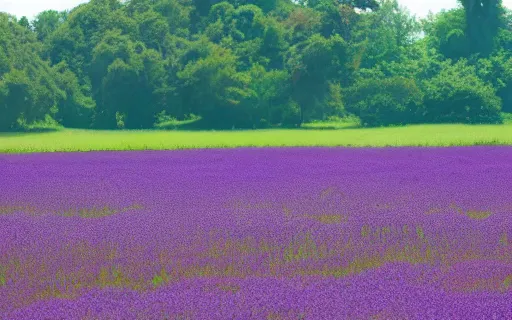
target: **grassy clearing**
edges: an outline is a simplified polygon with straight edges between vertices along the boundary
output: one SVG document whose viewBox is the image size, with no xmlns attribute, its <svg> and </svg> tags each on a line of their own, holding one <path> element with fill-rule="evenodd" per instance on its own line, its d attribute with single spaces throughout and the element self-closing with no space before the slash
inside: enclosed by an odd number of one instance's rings
<svg viewBox="0 0 512 320">
<path fill-rule="evenodd" d="M 160 150 L 204 148 L 260 147 L 309 146 L 383 147 L 392 146 L 457 146 L 480 145 L 512 145 L 512 124 L 504 125 L 421 125 L 386 128 L 361 128 L 334 130 L 273 129 L 267 130 L 227 131 L 170 131 L 152 130 L 112 131 L 78 130 L 65 129 L 52 132 L 26 133 L 0 133 L 0 153 L 62 152 L 108 150 Z"/>
</svg>

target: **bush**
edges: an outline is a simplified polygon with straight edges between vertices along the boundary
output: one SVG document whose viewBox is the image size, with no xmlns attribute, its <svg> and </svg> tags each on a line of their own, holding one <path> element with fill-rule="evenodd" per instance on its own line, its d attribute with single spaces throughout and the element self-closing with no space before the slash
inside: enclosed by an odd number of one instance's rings
<svg viewBox="0 0 512 320">
<path fill-rule="evenodd" d="M 487 84 L 477 76 L 474 67 L 468 66 L 466 62 L 462 61 L 443 69 L 438 75 L 425 82 L 425 105 L 426 111 L 424 115 L 424 121 L 429 122 L 443 123 L 447 122 L 451 123 L 455 122 L 460 123 L 501 123 L 502 121 L 500 114 L 501 110 L 501 100 L 496 94 L 496 90 L 489 84 Z"/>
<path fill-rule="evenodd" d="M 300 108 L 297 102 L 291 99 L 276 110 L 279 114 L 278 116 L 281 120 L 281 124 L 285 127 L 297 127 L 300 123 Z"/>
<path fill-rule="evenodd" d="M 502 51 L 488 59 L 479 59 L 476 65 L 476 71 L 478 76 L 483 80 L 491 84 L 496 89 L 496 93 L 502 100 L 502 110 L 505 112 L 512 112 L 512 58 L 510 53 Z"/>
<path fill-rule="evenodd" d="M 423 94 L 416 84 L 414 80 L 402 77 L 394 77 L 382 79 L 364 79 L 359 81 L 352 87 L 347 90 L 345 95 L 346 107 L 348 111 L 360 117 L 361 123 L 367 126 L 375 126 L 412 123 L 418 121 L 418 117 L 422 104 Z"/>
<path fill-rule="evenodd" d="M 507 113 L 503 112 L 502 114 L 501 112 L 501 116 L 503 123 L 510 124 L 512 124 L 512 113 Z"/>
<path fill-rule="evenodd" d="M 126 114 L 118 112 L 116 112 L 116 127 L 119 129 L 124 129 L 125 127 L 125 122 Z"/>
<path fill-rule="evenodd" d="M 269 122 L 265 119 L 260 119 L 258 124 L 257 128 L 261 129 L 265 129 L 270 127 L 270 126 Z"/>
</svg>

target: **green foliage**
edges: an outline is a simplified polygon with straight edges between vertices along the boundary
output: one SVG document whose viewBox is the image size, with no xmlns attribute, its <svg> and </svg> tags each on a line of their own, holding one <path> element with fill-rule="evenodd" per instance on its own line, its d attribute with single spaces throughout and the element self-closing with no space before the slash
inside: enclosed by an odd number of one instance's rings
<svg viewBox="0 0 512 320">
<path fill-rule="evenodd" d="M 46 113 L 44 119 L 39 120 L 29 123 L 21 116 L 17 121 L 19 127 L 18 129 L 22 131 L 31 132 L 49 132 L 61 130 L 65 128 L 50 115 Z"/>
<path fill-rule="evenodd" d="M 55 79 L 55 71 L 40 57 L 41 49 L 34 34 L 28 29 L 16 23 L 14 19 L 4 14 L 0 14 L 0 52 L 0 130 L 7 130 L 20 129 L 20 124 L 33 122 L 39 120 L 44 119 L 46 114 L 54 114 L 57 110 L 57 105 L 64 99 L 65 94 L 59 87 Z"/>
<path fill-rule="evenodd" d="M 95 102 L 90 95 L 90 88 L 86 85 L 81 86 L 77 77 L 68 67 L 64 61 L 54 66 L 55 71 L 57 71 L 56 78 L 59 88 L 65 92 L 65 97 L 59 104 L 59 109 L 56 115 L 56 119 L 63 125 L 66 127 L 75 128 L 89 128 L 92 122 L 93 113 L 96 105 Z"/>
<path fill-rule="evenodd" d="M 439 74 L 426 82 L 425 87 L 425 109 L 424 120 L 431 122 L 449 122 L 472 123 L 497 123 L 501 122 L 500 114 L 501 108 L 501 99 L 496 96 L 496 91 L 491 85 L 487 84 L 477 76 L 475 68 L 468 65 L 465 59 L 444 68 L 443 68 Z"/>
<path fill-rule="evenodd" d="M 169 26 L 165 18 L 159 14 L 153 11 L 147 11 L 143 13 L 136 16 L 137 23 L 140 34 L 140 39 L 146 46 L 148 48 L 160 50 L 160 47 L 169 31 Z"/>
<path fill-rule="evenodd" d="M 0 88 L 1 98 L 1 110 L 2 118 L 0 118 L 0 128 L 4 129 L 14 129 L 16 121 L 19 117 L 23 115 L 26 108 L 20 110 L 19 106 L 24 105 L 32 105 L 31 96 L 31 83 L 26 73 L 17 69 L 13 69 L 8 73 L 3 76 L 2 85 Z"/>
<path fill-rule="evenodd" d="M 164 279 L 159 275 L 155 275 L 152 280 L 152 283 L 155 288 L 161 285 L 164 281 Z"/>
<path fill-rule="evenodd" d="M 512 112 L 512 12 L 503 8 L 500 0 L 461 0 L 461 8 L 430 16 L 421 23 L 395 0 L 367 1 L 312 0 L 306 1 L 278 0 L 92 0 L 66 12 L 50 10 L 40 12 L 33 21 L 0 13 L 0 130 L 21 130 L 53 118 L 60 125 L 73 128 L 134 129 L 153 128 L 156 123 L 168 123 L 172 127 L 181 126 L 192 113 L 200 117 L 193 124 L 205 128 L 262 128 L 278 126 L 295 127 L 308 122 L 325 122 L 328 118 L 362 116 L 361 122 L 373 125 L 403 124 L 421 122 L 498 122 L 500 110 Z M 162 114 L 172 118 L 162 121 Z"/>
<path fill-rule="evenodd" d="M 292 11 L 289 14 L 287 18 L 284 23 L 285 27 L 292 32 L 292 37 L 291 42 L 294 44 L 305 41 L 311 36 L 320 32 L 322 15 L 317 11 L 310 8 L 297 7 Z"/>
<path fill-rule="evenodd" d="M 18 22 L 19 25 L 24 28 L 30 30 L 31 28 L 30 23 L 26 16 L 22 16 Z"/>
<path fill-rule="evenodd" d="M 253 127 L 266 127 L 272 125 L 276 125 L 280 123 L 291 124 L 290 122 L 294 122 L 293 117 L 297 115 L 296 111 L 289 101 L 290 87 L 285 84 L 289 83 L 289 75 L 286 71 L 276 70 L 266 71 L 261 65 L 254 65 L 248 73 L 251 80 L 247 88 L 253 93 L 250 99 L 244 102 L 252 112 L 251 116 Z"/>
<path fill-rule="evenodd" d="M 350 41 L 352 36 L 352 32 L 360 18 L 360 17 L 351 6 L 340 4 L 336 1 L 328 0 L 319 0 L 317 4 L 312 7 L 322 13 L 321 33 L 325 38 L 336 34 L 342 36 L 346 41 Z"/>
<path fill-rule="evenodd" d="M 486 59 L 479 59 L 476 65 L 477 73 L 480 78 L 493 86 L 497 90 L 497 94 L 502 100 L 502 109 L 506 112 L 512 112 L 512 54 L 506 51 L 502 51 Z"/>
<path fill-rule="evenodd" d="M 410 46 L 416 41 L 421 30 L 421 26 L 417 20 L 404 8 L 400 6 L 396 0 L 382 0 L 379 10 L 362 16 L 357 23 L 356 29 L 353 33 L 353 37 L 359 44 L 354 46 L 356 59 L 361 59 L 357 66 L 365 68 L 370 68 L 383 61 L 397 61 Z"/>
<path fill-rule="evenodd" d="M 7 268 L 1 265 L 0 266 L 0 287 L 1 287 L 5 286 L 7 282 L 6 275 L 6 270 Z"/>
<path fill-rule="evenodd" d="M 242 124 L 249 119 L 239 118 L 247 112 L 240 104 L 241 100 L 246 99 L 249 92 L 244 90 L 249 81 L 248 78 L 236 72 L 237 61 L 231 50 L 223 48 L 210 42 L 209 46 L 211 51 L 209 56 L 188 63 L 183 70 L 178 72 L 178 77 L 182 84 L 182 93 L 183 105 L 187 106 L 187 113 L 192 113 L 200 115 L 205 121 L 210 123 L 214 126 L 223 127 L 228 127 Z"/>
<path fill-rule="evenodd" d="M 264 23 L 264 16 L 262 10 L 258 6 L 252 5 L 244 5 L 237 8 L 234 12 L 233 16 L 235 28 L 239 31 L 239 40 L 252 40 L 256 38 L 260 38 L 263 34 L 265 28 Z"/>
<path fill-rule="evenodd" d="M 491 54 L 494 49 L 494 42 L 499 30 L 502 26 L 504 11 L 501 0 L 458 0 L 463 5 L 466 20 L 465 31 L 469 44 L 470 53 L 478 53 L 485 57 Z"/>
<path fill-rule="evenodd" d="M 465 13 L 463 9 L 454 9 L 446 12 L 442 12 L 435 17 L 431 17 L 425 24 L 424 28 L 431 46 L 435 48 L 448 59 L 458 59 L 464 57 L 468 57 L 470 53 L 470 45 L 469 40 L 465 32 L 466 25 L 467 23 Z"/>
<path fill-rule="evenodd" d="M 252 4 L 256 5 L 260 8 L 265 12 L 269 12 L 276 9 L 281 1 L 279 0 L 240 0 L 239 3 L 243 5 Z"/>
<path fill-rule="evenodd" d="M 362 123 L 366 126 L 377 126 L 418 122 L 418 116 L 421 111 L 423 96 L 421 91 L 416 84 L 414 79 L 409 79 L 401 77 L 391 77 L 393 78 L 376 79 L 372 78 L 359 81 L 352 87 L 348 89 L 346 93 L 347 97 L 346 99 L 347 109 L 360 117 Z"/>
<path fill-rule="evenodd" d="M 345 129 L 356 128 L 361 126 L 360 119 L 356 116 L 351 114 L 344 117 L 332 116 L 329 117 L 325 120 L 316 120 L 312 122 L 302 124 L 300 128 L 313 129 L 321 129 L 328 130 Z"/>
<path fill-rule="evenodd" d="M 32 23 L 34 30 L 37 34 L 37 36 L 40 41 L 44 41 L 61 25 L 62 25 L 67 18 L 67 14 L 64 12 L 60 12 L 53 10 L 49 10 L 41 12 L 37 15 L 35 19 Z"/>
<path fill-rule="evenodd" d="M 288 67 L 292 76 L 292 90 L 294 98 L 300 106 L 301 112 L 301 117 L 300 122 L 313 120 L 316 110 L 312 110 L 319 101 L 323 101 L 329 93 L 329 81 L 342 78 L 350 72 L 347 69 L 347 44 L 340 36 L 336 35 L 327 39 L 317 33 L 309 39 L 292 47 L 289 52 Z"/>
<path fill-rule="evenodd" d="M 512 113 L 502 113 L 501 116 L 503 120 L 503 123 L 508 124 L 512 124 Z"/>
<path fill-rule="evenodd" d="M 346 115 L 343 99 L 342 90 L 341 84 L 337 83 L 329 82 L 328 92 L 324 101 L 322 105 L 328 110 L 321 113 L 324 118 L 338 117 Z"/>
<path fill-rule="evenodd" d="M 189 28 L 191 19 L 192 6 L 186 5 L 188 1 L 180 0 L 160 0 L 155 3 L 153 10 L 160 14 L 161 16 L 165 18 L 169 27 L 169 33 L 181 36 L 188 36 L 190 32 Z"/>
<path fill-rule="evenodd" d="M 266 23 L 265 29 L 262 38 L 262 42 L 259 54 L 262 56 L 266 57 L 267 66 L 272 69 L 283 69 L 284 65 L 284 54 L 288 48 L 289 44 L 286 38 L 286 30 L 284 26 L 276 20 L 269 18 Z"/>
</svg>

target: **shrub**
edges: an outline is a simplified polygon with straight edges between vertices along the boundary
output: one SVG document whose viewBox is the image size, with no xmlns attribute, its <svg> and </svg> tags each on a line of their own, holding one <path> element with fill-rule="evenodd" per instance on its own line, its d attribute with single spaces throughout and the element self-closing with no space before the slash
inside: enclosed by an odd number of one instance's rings
<svg viewBox="0 0 512 320">
<path fill-rule="evenodd" d="M 282 125 L 286 127 L 294 127 L 299 125 L 300 123 L 300 108 L 299 106 L 294 100 L 290 99 L 287 103 L 283 104 L 280 108 L 276 110 L 279 114 L 278 116 L 281 120 Z"/>
<path fill-rule="evenodd" d="M 439 74 L 430 79 L 425 82 L 425 105 L 426 111 L 424 115 L 424 121 L 440 123 L 446 122 L 469 123 L 501 123 L 501 100 L 496 94 L 496 90 L 489 84 L 487 84 L 477 76 L 475 68 L 467 65 L 466 61 L 462 60 L 454 64 L 441 70 Z"/>
<path fill-rule="evenodd" d="M 124 129 L 125 127 L 125 122 L 126 114 L 120 112 L 116 112 L 116 125 L 118 129 Z"/>
<path fill-rule="evenodd" d="M 422 105 L 423 94 L 416 84 L 414 80 L 402 77 L 394 77 L 382 79 L 364 79 L 359 81 L 352 87 L 347 90 L 345 99 L 347 110 L 352 113 L 359 116 L 362 124 L 369 126 L 400 124 L 412 123 L 418 120 L 417 116 Z"/>
</svg>

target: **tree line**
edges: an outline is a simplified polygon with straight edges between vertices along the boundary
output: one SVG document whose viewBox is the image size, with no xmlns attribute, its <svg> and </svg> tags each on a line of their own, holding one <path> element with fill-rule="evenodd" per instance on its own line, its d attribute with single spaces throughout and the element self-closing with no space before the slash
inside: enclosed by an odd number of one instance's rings
<svg viewBox="0 0 512 320">
<path fill-rule="evenodd" d="M 512 12 L 503 7 L 500 0 L 460 0 L 460 7 L 419 20 L 394 0 L 209 0 L 92 0 L 63 13 L 50 10 L 39 13 L 33 21 L 0 13 L 0 131 L 15 130 L 29 123 L 50 117 L 66 127 L 107 129 L 124 128 L 136 129 L 151 128 L 161 119 L 185 120 L 197 116 L 205 128 L 264 128 L 274 126 L 300 126 L 303 122 L 356 115 L 367 126 L 396 125 L 412 123 L 501 123 L 501 112 L 512 112 Z"/>
</svg>

